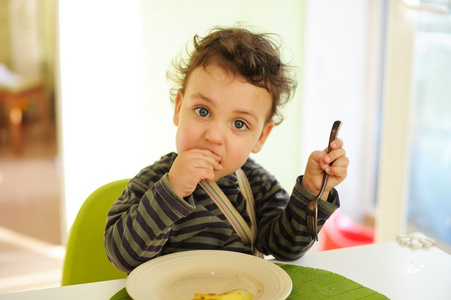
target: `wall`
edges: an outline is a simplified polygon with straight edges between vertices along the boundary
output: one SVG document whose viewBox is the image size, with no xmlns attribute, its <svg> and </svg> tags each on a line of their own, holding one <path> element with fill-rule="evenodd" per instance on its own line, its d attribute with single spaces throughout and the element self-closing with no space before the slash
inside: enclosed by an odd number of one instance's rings
<svg viewBox="0 0 451 300">
<path fill-rule="evenodd" d="M 381 1 L 345 0 L 341 1 L 329 0 L 307 1 L 306 10 L 304 90 L 302 113 L 302 142 L 310 147 L 302 149 L 301 157 L 307 157 L 312 149 L 322 149 L 326 147 L 331 126 L 335 120 L 342 120 L 343 124 L 339 135 L 345 142 L 345 149 L 350 160 L 348 176 L 344 182 L 337 187 L 340 194 L 342 211 L 356 221 L 361 221 L 366 214 L 370 215 L 374 214 L 377 162 L 377 125 L 381 93 L 380 76 L 382 44 L 382 34 Z"/>
<path fill-rule="evenodd" d="M 16 0 L 10 1 L 9 10 L 10 16 L 15 16 L 8 19 L 11 32 L 10 36 L 11 56 L 11 69 L 22 76 L 31 77 L 40 77 L 42 74 L 41 70 L 42 66 L 42 51 L 40 43 L 40 37 L 39 32 L 40 26 L 40 22 L 38 13 L 39 1 Z"/>
<path fill-rule="evenodd" d="M 0 63 L 4 63 L 9 69 L 23 76 L 32 77 L 39 77 L 43 79 L 49 92 L 49 96 L 53 95 L 55 75 L 56 47 L 56 14 L 56 0 L 5 0 L 0 2 Z M 53 101 L 52 96 L 48 101 Z"/>
<path fill-rule="evenodd" d="M 10 38 L 8 13 L 9 11 L 9 1 L 0 1 L 0 45 L 2 45 L 0 48 L 0 63 L 2 63 L 9 67 L 10 67 L 11 54 L 10 53 Z"/>
</svg>

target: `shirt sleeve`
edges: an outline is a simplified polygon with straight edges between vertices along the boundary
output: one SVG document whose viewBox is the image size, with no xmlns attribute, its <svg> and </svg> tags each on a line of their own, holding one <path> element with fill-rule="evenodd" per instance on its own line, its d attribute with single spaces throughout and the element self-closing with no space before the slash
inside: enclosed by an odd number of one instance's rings
<svg viewBox="0 0 451 300">
<path fill-rule="evenodd" d="M 316 197 L 302 187 L 302 176 L 298 177 L 292 192 L 291 196 L 283 189 L 273 176 L 266 173 L 262 176 L 252 177 L 259 182 L 250 184 L 259 185 L 260 189 L 254 194 L 256 205 L 256 212 L 258 220 L 258 231 L 256 244 L 258 249 L 263 253 L 267 255 L 271 255 L 280 260 L 293 260 L 302 256 L 313 246 L 313 242 L 308 233 L 306 222 L 306 209 L 309 202 Z M 335 211 L 340 206 L 338 194 L 336 190 L 332 189 L 329 194 L 328 201 L 319 201 L 318 206 L 318 226 L 320 230 L 325 222 Z"/>
<path fill-rule="evenodd" d="M 159 255 L 169 236 L 172 224 L 191 213 L 195 208 L 193 197 L 181 198 L 173 191 L 166 174 L 154 183 L 147 183 L 148 176 L 138 176 L 130 180 L 124 192 L 115 202 L 108 213 L 105 234 L 105 247 L 109 260 L 119 269 L 128 273 L 142 263 Z"/>
</svg>

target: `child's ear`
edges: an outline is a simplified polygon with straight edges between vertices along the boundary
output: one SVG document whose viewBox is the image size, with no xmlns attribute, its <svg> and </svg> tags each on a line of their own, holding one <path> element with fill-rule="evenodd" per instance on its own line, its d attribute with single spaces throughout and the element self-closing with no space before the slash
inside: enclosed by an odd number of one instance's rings
<svg viewBox="0 0 451 300">
<path fill-rule="evenodd" d="M 179 117 L 181 106 L 183 96 L 183 92 L 180 90 L 179 90 L 176 97 L 175 102 L 174 113 L 173 118 L 173 122 L 177 127 L 179 122 Z"/>
<path fill-rule="evenodd" d="M 270 121 L 266 123 L 259 138 L 257 142 L 252 150 L 252 153 L 258 153 L 262 148 L 265 142 L 274 126 L 274 123 Z"/>
</svg>

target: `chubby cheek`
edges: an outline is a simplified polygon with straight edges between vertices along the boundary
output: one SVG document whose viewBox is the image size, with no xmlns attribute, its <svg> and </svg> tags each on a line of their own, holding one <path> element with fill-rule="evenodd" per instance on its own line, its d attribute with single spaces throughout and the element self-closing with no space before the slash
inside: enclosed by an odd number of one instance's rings
<svg viewBox="0 0 451 300">
<path fill-rule="evenodd" d="M 223 170 L 220 171 L 221 175 L 224 176 L 230 174 L 234 172 L 242 166 L 246 161 L 249 156 L 250 152 L 250 150 L 237 143 L 237 145 L 232 145 L 235 146 L 228 149 L 227 148 L 226 154 L 226 158 L 225 156 L 221 162 L 223 166 Z"/>
<path fill-rule="evenodd" d="M 196 135 L 194 131 L 192 130 L 185 129 L 184 127 L 178 127 L 176 135 L 176 148 L 178 153 L 181 153 L 191 149 L 195 148 Z"/>
</svg>

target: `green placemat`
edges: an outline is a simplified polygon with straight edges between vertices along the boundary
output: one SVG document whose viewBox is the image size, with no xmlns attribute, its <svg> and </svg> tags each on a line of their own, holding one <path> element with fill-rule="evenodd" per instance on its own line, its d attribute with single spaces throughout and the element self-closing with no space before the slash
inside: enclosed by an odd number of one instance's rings
<svg viewBox="0 0 451 300">
<path fill-rule="evenodd" d="M 360 299 L 371 300 L 388 299 L 387 297 L 375 291 L 365 287 L 345 277 L 329 271 L 287 264 L 277 264 L 288 273 L 292 280 L 293 284 L 293 288 L 291 293 L 287 300 L 312 299 L 344 299 L 349 300 Z M 124 288 L 110 298 L 110 300 L 132 300 Z"/>
<path fill-rule="evenodd" d="M 125 287 L 111 297 L 110 300 L 131 300 L 131 298 L 128 294 Z"/>
<path fill-rule="evenodd" d="M 329 271 L 287 264 L 277 264 L 288 273 L 292 280 L 293 284 L 293 288 L 291 293 L 287 300 L 312 299 L 353 299 L 388 299 L 387 297 L 340 275 Z"/>
</svg>

